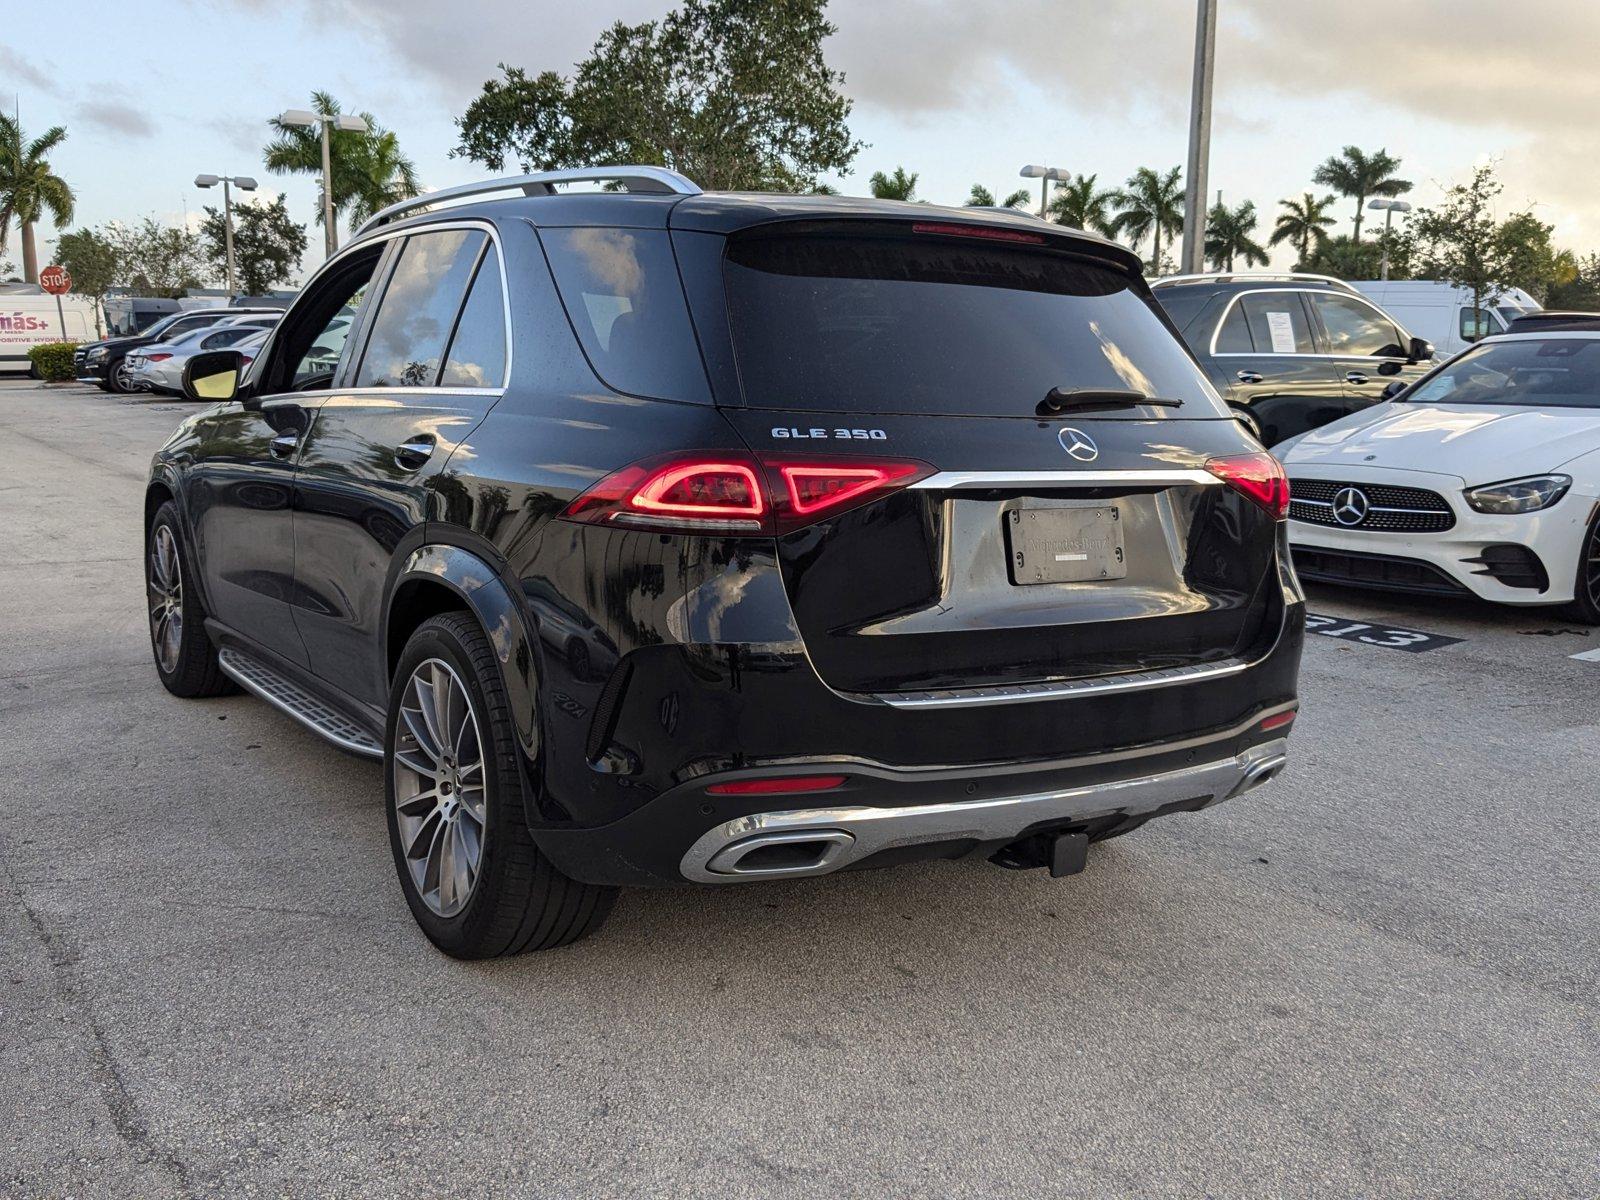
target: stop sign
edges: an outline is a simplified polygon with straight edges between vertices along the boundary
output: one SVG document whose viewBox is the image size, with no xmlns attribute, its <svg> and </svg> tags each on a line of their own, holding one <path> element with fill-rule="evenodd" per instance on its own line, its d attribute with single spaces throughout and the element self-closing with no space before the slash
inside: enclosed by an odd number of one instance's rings
<svg viewBox="0 0 1600 1200">
<path fill-rule="evenodd" d="M 58 265 L 52 265 L 45 268 L 40 275 L 40 285 L 45 292 L 55 295 L 67 294 L 71 287 L 71 276 L 65 268 Z"/>
</svg>

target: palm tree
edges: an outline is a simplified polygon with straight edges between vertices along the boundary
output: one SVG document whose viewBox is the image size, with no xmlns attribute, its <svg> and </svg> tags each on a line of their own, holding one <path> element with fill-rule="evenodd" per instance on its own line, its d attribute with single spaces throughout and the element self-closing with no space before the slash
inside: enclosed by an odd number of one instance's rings
<svg viewBox="0 0 1600 1200">
<path fill-rule="evenodd" d="M 1268 244 L 1275 246 L 1287 241 L 1296 246 L 1301 264 L 1309 262 L 1314 248 L 1320 249 L 1327 239 L 1326 228 L 1333 226 L 1336 220 L 1327 213 L 1337 200 L 1332 194 L 1317 199 L 1311 192 L 1305 192 L 1301 201 L 1280 200 L 1280 207 L 1285 210 L 1278 217 Z"/>
<path fill-rule="evenodd" d="M 1135 249 L 1146 236 L 1152 237 L 1151 273 L 1159 274 L 1161 270 L 1161 247 L 1163 235 L 1175 236 L 1182 230 L 1184 198 L 1179 167 L 1174 167 L 1164 174 L 1147 167 L 1141 167 L 1128 179 L 1126 188 L 1115 192 L 1110 201 L 1119 210 L 1112 224 L 1116 234 L 1127 236 Z"/>
<path fill-rule="evenodd" d="M 1030 192 L 1026 189 L 1018 189 L 1007 196 L 1003 202 L 997 202 L 994 193 L 979 183 L 974 183 L 964 206 L 973 207 L 993 207 L 1016 208 L 1024 206 L 1030 201 Z"/>
<path fill-rule="evenodd" d="M 46 156 L 64 141 L 67 135 L 63 126 L 54 126 L 30 142 L 14 117 L 0 115 L 0 251 L 4 250 L 11 221 L 15 219 L 20 227 L 24 281 L 37 284 L 39 271 L 34 226 L 47 212 L 56 228 L 63 228 L 72 222 L 76 197 L 68 184 L 52 170 Z"/>
<path fill-rule="evenodd" d="M 1204 250 L 1214 269 L 1233 272 L 1237 258 L 1243 258 L 1245 266 L 1266 266 L 1269 254 L 1252 236 L 1258 224 L 1258 216 L 1253 201 L 1245 201 L 1232 211 L 1219 201 L 1208 211 Z"/>
<path fill-rule="evenodd" d="M 332 129 L 329 134 L 333 208 L 336 214 L 344 214 L 351 224 L 358 224 L 389 203 L 419 195 L 420 187 L 413 162 L 400 152 L 395 134 L 382 128 L 369 113 L 361 113 L 369 128 L 366 132 Z M 321 127 L 287 126 L 275 117 L 269 123 L 278 135 L 264 149 L 265 168 L 273 172 L 322 176 Z M 328 92 L 316 91 L 312 97 L 312 108 L 320 116 L 335 116 L 341 111 L 338 103 Z M 317 222 L 322 223 L 323 206 L 318 202 Z"/>
<path fill-rule="evenodd" d="M 902 166 L 897 166 L 892 175 L 886 175 L 883 171 L 875 172 L 868 181 L 873 198 L 906 201 L 914 200 L 917 173 L 907 173 Z"/>
<path fill-rule="evenodd" d="M 1096 190 L 1098 175 L 1079 175 L 1072 178 L 1070 182 L 1059 183 L 1047 210 L 1056 223 L 1113 237 L 1115 231 L 1115 218 L 1110 209 L 1117 197 L 1117 192 Z"/>
<path fill-rule="evenodd" d="M 1389 155 L 1384 148 L 1369 156 L 1356 146 L 1346 146 L 1341 155 L 1330 157 L 1313 173 L 1313 182 L 1333 189 L 1341 195 L 1355 199 L 1354 240 L 1359 242 L 1365 204 L 1368 197 L 1395 197 L 1411 190 L 1413 183 L 1395 176 L 1402 160 Z"/>
</svg>

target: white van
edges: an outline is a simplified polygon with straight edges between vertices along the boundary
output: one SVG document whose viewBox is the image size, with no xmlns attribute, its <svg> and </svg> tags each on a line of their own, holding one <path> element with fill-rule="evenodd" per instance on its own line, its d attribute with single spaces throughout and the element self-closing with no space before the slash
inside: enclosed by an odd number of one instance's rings
<svg viewBox="0 0 1600 1200">
<path fill-rule="evenodd" d="M 0 372 L 31 371 L 32 365 L 27 356 L 29 348 L 39 344 L 61 341 L 82 342 L 95 340 L 96 333 L 94 300 L 69 294 L 60 297 L 61 309 L 58 317 L 57 297 L 39 292 L 0 292 Z"/>
<path fill-rule="evenodd" d="M 1471 288 L 1459 288 L 1443 281 L 1352 281 L 1352 285 L 1390 314 L 1408 331 L 1433 343 L 1440 359 L 1450 357 L 1486 336 L 1504 332 L 1510 321 L 1527 312 L 1538 311 L 1541 306 L 1528 292 L 1515 288 L 1497 292 L 1478 309 L 1474 308 Z"/>
</svg>

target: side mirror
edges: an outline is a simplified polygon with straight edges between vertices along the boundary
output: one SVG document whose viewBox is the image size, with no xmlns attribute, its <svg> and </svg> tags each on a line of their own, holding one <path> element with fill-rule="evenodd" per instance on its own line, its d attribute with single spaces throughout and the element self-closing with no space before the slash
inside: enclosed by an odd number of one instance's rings
<svg viewBox="0 0 1600 1200">
<path fill-rule="evenodd" d="M 224 349 L 192 355 L 185 367 L 182 382 L 183 395 L 192 400 L 214 402 L 232 401 L 238 395 L 246 360 L 238 350 Z"/>
<path fill-rule="evenodd" d="M 1389 383 L 1382 391 L 1381 396 L 1382 400 L 1392 400 L 1409 386 L 1405 381 L 1396 380 Z"/>
<path fill-rule="evenodd" d="M 1433 344 L 1425 339 L 1418 337 L 1412 337 L 1410 344 L 1410 352 L 1409 357 L 1413 363 L 1431 360 L 1435 354 L 1435 348 Z"/>
</svg>

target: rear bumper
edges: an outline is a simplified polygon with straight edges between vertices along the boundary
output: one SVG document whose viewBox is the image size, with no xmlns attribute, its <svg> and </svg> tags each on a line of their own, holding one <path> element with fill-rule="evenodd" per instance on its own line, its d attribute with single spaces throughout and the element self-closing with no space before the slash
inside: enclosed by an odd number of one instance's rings
<svg viewBox="0 0 1600 1200">
<path fill-rule="evenodd" d="M 1270 706 L 1236 727 L 1168 744 L 1042 763 L 903 769 L 846 760 L 810 760 L 804 774 L 843 774 L 843 786 L 807 795 L 729 796 L 707 792 L 714 783 L 796 775 L 794 766 L 723 772 L 675 787 L 620 820 L 596 828 L 548 827 L 533 831 L 541 849 L 563 872 L 586 882 L 627 886 L 735 882 L 807 876 L 922 859 L 984 856 L 1036 832 L 1084 832 L 1095 838 L 1164 813 L 1199 810 L 1249 790 L 1275 776 L 1285 763 L 1287 743 L 1283 730 L 1261 731 L 1261 719 L 1295 709 L 1292 702 Z"/>
</svg>

